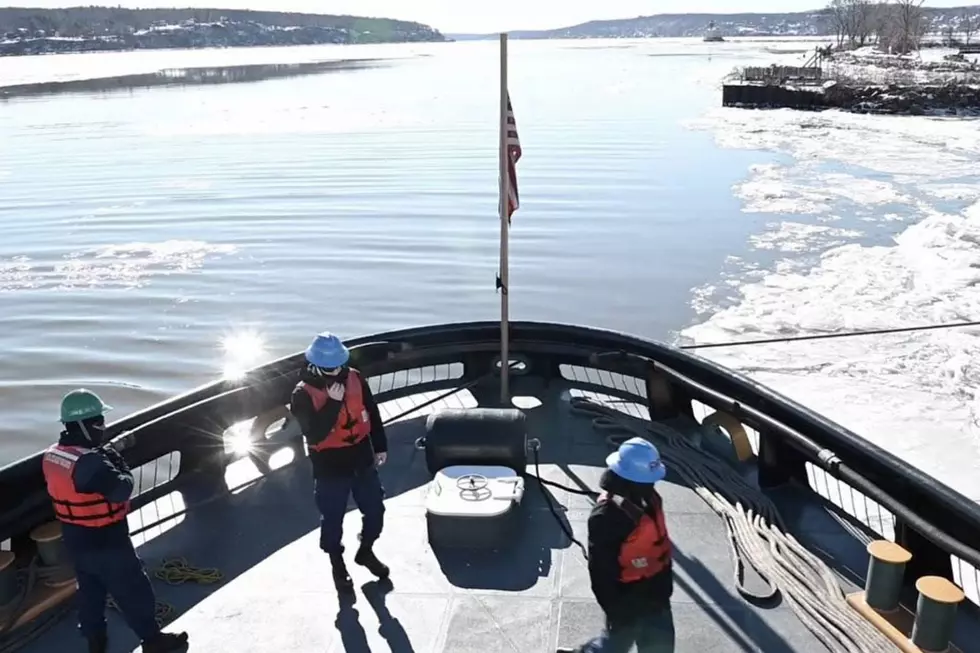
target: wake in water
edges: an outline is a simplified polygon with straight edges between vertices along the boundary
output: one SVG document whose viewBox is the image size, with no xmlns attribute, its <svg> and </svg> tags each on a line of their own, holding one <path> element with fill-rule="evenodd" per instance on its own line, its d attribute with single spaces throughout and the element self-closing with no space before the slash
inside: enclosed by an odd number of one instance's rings
<svg viewBox="0 0 980 653">
<path fill-rule="evenodd" d="M 791 156 L 785 164 L 755 167 L 749 180 L 735 188 L 748 211 L 779 214 L 781 218 L 751 240 L 755 246 L 785 256 L 763 269 L 739 268 L 737 260 L 727 281 L 728 295 L 711 288 L 695 289 L 696 309 L 715 312 L 680 335 L 696 343 L 835 332 L 971 320 L 980 317 L 980 186 L 975 181 L 980 157 L 980 122 L 949 119 L 862 116 L 837 112 L 749 111 L 722 109 L 691 123 L 692 127 L 713 130 L 722 147 L 774 150 Z M 709 350 L 704 355 L 746 373 L 866 437 L 969 496 L 980 500 L 980 344 L 977 329 L 957 330 Z"/>
</svg>

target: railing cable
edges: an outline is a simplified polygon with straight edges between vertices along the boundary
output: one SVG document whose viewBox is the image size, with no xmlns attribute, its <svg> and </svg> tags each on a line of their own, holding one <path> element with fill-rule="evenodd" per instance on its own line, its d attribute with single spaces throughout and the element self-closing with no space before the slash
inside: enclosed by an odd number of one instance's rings
<svg viewBox="0 0 980 653">
<path fill-rule="evenodd" d="M 935 330 L 980 326 L 980 321 L 961 322 L 905 327 L 819 334 L 799 336 L 779 337 L 727 342 L 681 345 L 679 349 L 693 350 L 754 345 L 785 343 L 818 340 L 824 340 L 853 337 L 919 332 Z"/>
</svg>

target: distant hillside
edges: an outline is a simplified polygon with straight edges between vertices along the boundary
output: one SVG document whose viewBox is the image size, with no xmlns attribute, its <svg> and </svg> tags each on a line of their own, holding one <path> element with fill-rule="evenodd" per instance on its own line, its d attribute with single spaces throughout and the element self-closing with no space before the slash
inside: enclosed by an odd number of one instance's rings
<svg viewBox="0 0 980 653">
<path fill-rule="evenodd" d="M 9 55 L 80 51 L 167 48 L 224 47 L 247 46 L 442 41 L 447 40 L 437 29 L 418 23 L 376 18 L 256 11 L 213 9 L 129 9 L 109 7 L 78 7 L 63 9 L 8 8 L 0 8 L 0 55 Z"/>
<path fill-rule="evenodd" d="M 550 30 L 510 32 L 511 38 L 522 39 L 638 38 L 661 37 L 702 37 L 712 21 L 723 36 L 817 36 L 835 34 L 835 28 L 829 11 L 823 9 L 804 12 L 782 13 L 696 14 L 664 14 L 616 20 L 593 21 L 573 26 Z M 965 8 L 932 8 L 925 6 L 923 10 L 929 24 L 927 31 L 938 32 L 946 25 L 957 24 Z M 450 35 L 458 40 L 495 37 L 493 35 Z M 973 15 L 980 14 L 980 5 L 969 8 L 976 10 Z"/>
</svg>

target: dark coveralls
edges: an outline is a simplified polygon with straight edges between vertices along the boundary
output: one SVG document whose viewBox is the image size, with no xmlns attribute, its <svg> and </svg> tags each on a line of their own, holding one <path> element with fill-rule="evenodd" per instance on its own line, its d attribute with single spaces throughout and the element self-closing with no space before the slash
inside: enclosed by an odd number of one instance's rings
<svg viewBox="0 0 980 653">
<path fill-rule="evenodd" d="M 627 653 L 635 643 L 639 653 L 668 653 L 674 650 L 675 635 L 670 603 L 673 587 L 673 575 L 671 565 L 655 576 L 631 583 L 620 582 L 621 571 L 619 557 L 623 544 L 636 526 L 635 520 L 620 507 L 610 501 L 596 505 L 588 521 L 589 570 L 593 594 L 606 616 L 606 626 L 599 636 L 578 649 L 582 653 Z M 661 498 L 652 486 L 644 486 L 627 481 L 607 470 L 600 481 L 600 487 L 610 493 L 625 497 L 635 505 L 645 507 L 645 511 L 652 517 L 663 508 Z"/>
<path fill-rule="evenodd" d="M 61 523 L 63 542 L 75 568 L 78 590 L 79 629 L 89 641 L 105 638 L 106 628 L 105 614 L 107 594 L 113 597 L 127 624 L 143 642 L 153 640 L 160 632 L 155 617 L 155 594 L 130 538 L 127 520 L 97 528 Z M 72 474 L 76 490 L 80 492 L 100 494 L 113 503 L 123 503 L 131 497 L 134 485 L 133 477 L 122 456 L 109 447 L 82 455 L 75 464 Z M 61 434 L 59 444 L 66 446 L 92 447 L 80 433 L 74 435 L 70 429 Z"/>
<path fill-rule="evenodd" d="M 365 378 L 361 375 L 362 399 L 370 417 L 371 435 L 352 446 L 314 451 L 310 449 L 310 460 L 313 470 L 315 485 L 315 501 L 321 516 L 320 548 L 332 556 L 339 556 L 344 550 L 342 545 L 343 525 L 348 499 L 352 495 L 362 515 L 361 545 L 369 546 L 379 538 L 383 529 L 384 503 L 384 492 L 375 463 L 375 453 L 387 453 L 387 439 L 379 410 Z M 318 412 L 310 396 L 300 385 L 292 393 L 290 410 L 298 422 L 310 448 L 325 439 L 333 428 L 340 414 L 342 403 L 329 398 Z M 348 371 L 337 377 L 317 377 L 303 370 L 301 381 L 322 389 L 336 382 L 345 383 Z"/>
</svg>

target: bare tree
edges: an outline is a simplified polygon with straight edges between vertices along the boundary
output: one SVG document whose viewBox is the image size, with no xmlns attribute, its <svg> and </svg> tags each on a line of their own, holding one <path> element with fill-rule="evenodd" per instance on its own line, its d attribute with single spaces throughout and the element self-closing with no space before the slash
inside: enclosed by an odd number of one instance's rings
<svg viewBox="0 0 980 653">
<path fill-rule="evenodd" d="M 955 42 L 955 28 L 951 22 L 943 26 L 942 31 L 943 41 L 944 45 L 951 47 Z"/>
<path fill-rule="evenodd" d="M 847 0 L 849 12 L 851 17 L 850 23 L 851 25 L 850 36 L 853 42 L 859 47 L 863 47 L 870 39 L 873 32 L 874 17 L 877 9 L 877 3 L 872 0 Z"/>
<path fill-rule="evenodd" d="M 894 6 L 882 2 L 875 5 L 871 20 L 871 29 L 879 48 L 886 50 L 889 48 L 893 35 L 895 23 L 895 15 Z"/>
<path fill-rule="evenodd" d="M 847 0 L 831 0 L 827 8 L 830 14 L 831 23 L 835 31 L 838 47 L 842 47 L 847 31 L 848 22 L 847 19 Z"/>
<path fill-rule="evenodd" d="M 969 45 L 973 36 L 979 27 L 980 20 L 975 13 L 977 11 L 974 6 L 973 8 L 963 8 L 960 18 L 960 31 L 964 33 L 965 44 Z"/>
<path fill-rule="evenodd" d="M 894 10 L 896 32 L 892 44 L 893 49 L 902 54 L 906 54 L 917 47 L 926 27 L 922 7 L 924 0 L 894 0 Z"/>
<path fill-rule="evenodd" d="M 877 2 L 873 0 L 831 0 L 827 8 L 831 21 L 836 33 L 838 47 L 842 47 L 846 41 L 850 47 L 860 47 L 866 45 L 874 32 L 873 27 L 873 20 L 877 7 Z"/>
</svg>

